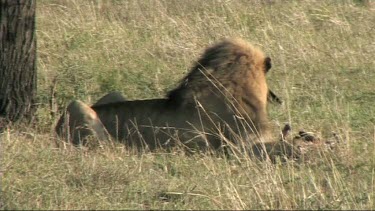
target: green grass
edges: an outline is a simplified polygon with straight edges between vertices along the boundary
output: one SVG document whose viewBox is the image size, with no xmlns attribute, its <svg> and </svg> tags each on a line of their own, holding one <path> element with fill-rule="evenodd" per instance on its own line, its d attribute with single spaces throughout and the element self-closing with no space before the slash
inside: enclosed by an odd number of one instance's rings
<svg viewBox="0 0 375 211">
<path fill-rule="evenodd" d="M 38 73 L 38 99 L 40 103 L 37 124 L 32 127 L 14 126 L 1 135 L 2 161 L 2 188 L 0 205 L 2 209 L 256 209 L 375 209 L 375 61 L 374 1 L 335 1 L 260 1 L 192 1 L 188 0 L 168 1 L 121 1 L 39 0 L 37 5 Z M 222 38 L 232 36 L 241 37 L 259 46 L 272 58 L 273 66 L 268 77 L 269 87 L 286 102 L 281 106 L 269 105 L 270 118 L 277 127 L 289 121 L 296 132 L 300 129 L 315 131 L 325 138 L 331 138 L 331 133 L 336 132 L 342 137 L 342 141 L 334 152 L 320 152 L 312 162 L 300 164 L 271 165 L 266 162 L 253 162 L 245 158 L 228 159 L 200 154 L 188 156 L 181 152 L 135 154 L 120 144 L 108 145 L 95 150 L 79 150 L 69 146 L 57 148 L 53 129 L 57 118 L 50 116 L 51 89 L 55 84 L 58 114 L 71 99 L 78 99 L 91 104 L 109 91 L 120 90 L 129 100 L 161 97 L 181 79 L 206 46 Z"/>
</svg>

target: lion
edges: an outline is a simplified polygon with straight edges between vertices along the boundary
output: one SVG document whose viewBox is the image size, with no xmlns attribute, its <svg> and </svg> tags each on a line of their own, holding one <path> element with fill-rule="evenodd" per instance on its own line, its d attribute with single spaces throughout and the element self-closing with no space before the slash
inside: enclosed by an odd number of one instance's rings
<svg viewBox="0 0 375 211">
<path fill-rule="evenodd" d="M 188 74 L 184 77 L 176 88 L 168 92 L 166 98 L 128 101 L 119 94 L 109 94 L 90 107 L 78 100 L 73 101 L 67 108 L 66 113 L 61 116 L 56 127 L 57 134 L 71 140 L 76 145 L 83 144 L 86 136 L 94 136 L 100 139 L 112 138 L 120 141 L 128 146 L 140 149 L 154 150 L 160 148 L 172 148 L 176 146 L 180 146 L 193 151 L 198 150 L 219 149 L 229 145 L 246 145 L 258 142 L 272 142 L 268 125 L 267 102 L 271 100 L 281 103 L 281 101 L 267 86 L 266 75 L 272 67 L 270 58 L 265 56 L 263 52 L 249 43 L 239 38 L 234 38 L 223 40 L 207 48 L 202 55 L 195 63 Z"/>
</svg>

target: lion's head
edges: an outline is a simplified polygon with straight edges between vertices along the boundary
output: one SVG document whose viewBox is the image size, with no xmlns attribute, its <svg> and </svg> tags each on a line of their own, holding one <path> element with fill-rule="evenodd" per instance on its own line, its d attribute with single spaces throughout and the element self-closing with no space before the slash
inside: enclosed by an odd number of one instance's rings
<svg viewBox="0 0 375 211">
<path fill-rule="evenodd" d="M 176 89 L 172 90 L 168 93 L 169 100 L 174 102 L 178 105 L 190 103 L 197 100 L 206 104 L 213 100 L 212 96 L 218 96 L 221 100 L 229 98 L 233 106 L 242 116 L 249 119 L 256 124 L 256 129 L 264 130 L 266 125 L 267 117 L 266 109 L 268 92 L 268 87 L 266 81 L 266 74 L 271 67 L 271 59 L 265 56 L 262 51 L 241 39 L 237 38 L 235 39 L 226 39 L 208 48 L 194 65 L 188 75 L 184 78 Z"/>
</svg>

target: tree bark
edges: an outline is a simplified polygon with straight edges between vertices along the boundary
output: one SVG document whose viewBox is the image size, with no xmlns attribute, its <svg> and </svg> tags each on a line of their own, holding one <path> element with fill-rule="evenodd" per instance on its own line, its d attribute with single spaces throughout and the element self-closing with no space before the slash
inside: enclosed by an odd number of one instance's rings
<svg viewBox="0 0 375 211">
<path fill-rule="evenodd" d="M 30 121 L 33 119 L 36 109 L 35 99 L 36 91 L 36 49 L 35 26 L 35 0 L 0 0 L 0 86 L 0 130 L 10 123 L 16 122 L 20 120 L 26 120 Z"/>
</svg>

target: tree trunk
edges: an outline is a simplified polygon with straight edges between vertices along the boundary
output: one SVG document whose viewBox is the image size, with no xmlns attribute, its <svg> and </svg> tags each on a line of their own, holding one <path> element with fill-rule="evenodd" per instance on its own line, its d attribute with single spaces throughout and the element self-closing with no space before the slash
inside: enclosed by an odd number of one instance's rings
<svg viewBox="0 0 375 211">
<path fill-rule="evenodd" d="M 15 122 L 22 119 L 23 120 L 32 121 L 36 110 L 35 102 L 36 86 L 36 50 L 35 25 L 35 0 L 0 0 L 0 86 L 0 131 L 9 123 Z"/>
</svg>

